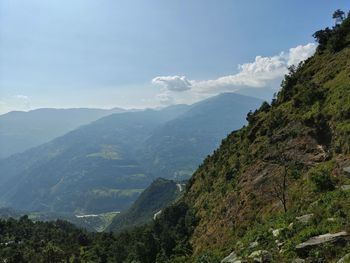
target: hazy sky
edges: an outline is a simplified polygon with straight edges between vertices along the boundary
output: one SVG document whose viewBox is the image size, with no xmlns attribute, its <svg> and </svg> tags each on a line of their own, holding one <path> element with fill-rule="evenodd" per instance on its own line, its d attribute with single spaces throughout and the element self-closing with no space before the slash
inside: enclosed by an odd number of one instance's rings
<svg viewBox="0 0 350 263">
<path fill-rule="evenodd" d="M 42 107 L 142 107 L 184 102 L 188 103 L 226 91 L 244 90 L 248 91 L 255 90 L 276 89 L 288 65 L 297 63 L 314 53 L 312 33 L 319 29 L 333 25 L 331 15 L 335 9 L 350 10 L 350 1 L 312 0 L 219 0 L 75 0 L 0 0 L 0 114 L 12 110 L 24 110 Z"/>
</svg>

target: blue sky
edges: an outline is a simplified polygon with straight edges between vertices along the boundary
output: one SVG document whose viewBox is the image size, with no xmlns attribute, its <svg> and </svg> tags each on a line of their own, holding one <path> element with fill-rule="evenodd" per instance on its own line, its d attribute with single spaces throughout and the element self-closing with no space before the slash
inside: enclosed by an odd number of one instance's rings
<svg viewBox="0 0 350 263">
<path fill-rule="evenodd" d="M 331 16 L 335 9 L 350 10 L 350 1 L 310 0 L 306 1 L 256 0 L 178 0 L 174 1 L 156 0 L 59 0 L 0 0 L 0 113 L 12 110 L 26 110 L 41 107 L 147 107 L 175 103 L 189 103 L 224 91 L 277 89 L 285 67 L 295 56 L 299 59 L 312 54 L 314 47 L 306 44 L 313 42 L 312 32 L 333 24 Z M 266 80 L 262 75 L 267 71 L 271 76 Z M 256 72 L 263 73 L 256 77 Z M 297 50 L 289 50 L 299 46 Z"/>
</svg>

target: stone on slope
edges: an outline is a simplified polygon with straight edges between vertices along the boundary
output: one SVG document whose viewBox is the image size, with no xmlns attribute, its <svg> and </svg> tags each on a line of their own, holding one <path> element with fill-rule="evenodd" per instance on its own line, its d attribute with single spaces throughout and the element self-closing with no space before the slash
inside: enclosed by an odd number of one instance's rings
<svg viewBox="0 0 350 263">
<path fill-rule="evenodd" d="M 336 244 L 345 244 L 350 238 L 350 237 L 347 232 L 344 231 L 332 234 L 328 233 L 323 235 L 315 236 L 304 242 L 296 246 L 296 251 L 298 255 L 302 257 L 306 257 L 311 249 L 321 246 L 326 243 L 329 244 L 329 243 Z"/>
<path fill-rule="evenodd" d="M 303 216 L 296 217 L 296 219 L 298 222 L 305 223 L 305 224 L 309 222 L 312 218 L 314 214 L 307 214 L 305 215 L 301 215 Z"/>
<path fill-rule="evenodd" d="M 344 167 L 343 170 L 347 176 L 348 177 L 350 178 L 350 166 L 346 167 Z"/>
<path fill-rule="evenodd" d="M 338 261 L 337 263 L 349 263 L 350 261 L 350 253 L 348 254 L 347 254 Z"/>
<path fill-rule="evenodd" d="M 342 185 L 341 188 L 343 191 L 347 191 L 350 190 L 350 185 Z"/>
<path fill-rule="evenodd" d="M 230 254 L 221 261 L 221 263 L 240 263 L 242 262 L 240 258 L 237 256 L 235 252 L 233 252 Z"/>
</svg>

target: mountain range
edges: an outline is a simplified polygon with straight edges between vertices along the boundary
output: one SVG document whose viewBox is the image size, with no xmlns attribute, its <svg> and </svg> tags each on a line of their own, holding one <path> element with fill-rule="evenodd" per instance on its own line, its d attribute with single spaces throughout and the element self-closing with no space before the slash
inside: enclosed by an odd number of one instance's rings
<svg viewBox="0 0 350 263">
<path fill-rule="evenodd" d="M 246 112 L 255 109 L 261 104 L 260 100 L 232 93 L 228 93 L 191 105 L 177 105 L 158 110 L 149 110 L 112 114 L 70 132 L 49 142 L 8 158 L 0 160 L 1 174 L 0 178 L 1 202 L 3 206 L 21 210 L 73 213 L 98 213 L 120 211 L 130 206 L 137 197 L 155 178 L 160 177 L 180 180 L 188 178 L 204 158 L 214 150 L 227 133 L 244 125 Z"/>
<path fill-rule="evenodd" d="M 68 109 L 59 109 L 45 108 L 26 112 L 18 111 L 14 111 L 1 115 L 0 116 L 0 158 L 8 157 L 13 154 L 22 152 L 36 146 L 40 145 L 77 128 L 107 115 L 114 113 L 126 112 L 125 110 L 120 108 L 116 108 L 109 110 L 84 108 Z"/>
</svg>

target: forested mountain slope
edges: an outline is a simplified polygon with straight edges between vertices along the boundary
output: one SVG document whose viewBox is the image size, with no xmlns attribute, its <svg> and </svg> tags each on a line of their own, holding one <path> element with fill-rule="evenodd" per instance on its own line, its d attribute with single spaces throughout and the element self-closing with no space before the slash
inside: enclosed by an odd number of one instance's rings
<svg viewBox="0 0 350 263">
<path fill-rule="evenodd" d="M 30 148 L 40 145 L 77 128 L 110 114 L 125 112 L 125 109 L 115 108 L 110 110 L 82 108 L 70 109 L 43 109 L 45 108 L 25 112 L 15 111 L 0 115 L 0 158 L 4 158 L 16 153 L 22 152 Z"/>
<path fill-rule="evenodd" d="M 218 96 L 193 105 L 177 105 L 158 110 L 150 110 L 113 114 L 77 129 L 48 143 L 2 160 L 0 160 L 0 201 L 3 206 L 10 207 L 21 210 L 32 211 L 70 213 L 102 213 L 122 210 L 129 206 L 150 183 L 158 177 L 183 179 L 189 177 L 205 157 L 213 151 L 224 137 L 231 131 L 240 127 L 245 123 L 244 112 L 258 107 L 260 100 L 232 93 Z"/>
<path fill-rule="evenodd" d="M 296 256 L 295 245 L 317 235 L 349 230 L 350 214 L 350 194 L 346 186 L 349 182 L 350 147 L 350 16 L 341 25 L 337 25 L 332 29 L 319 30 L 314 35 L 319 44 L 316 54 L 296 68 L 292 68 L 282 83 L 282 89 L 270 105 L 264 103 L 259 110 L 248 114 L 249 125 L 229 135 L 215 153 L 207 158 L 191 179 L 184 199 L 189 206 L 193 208 L 199 221 L 190 240 L 196 255 L 209 250 L 236 250 L 236 253 L 246 256 L 254 250 L 271 250 L 276 262 L 289 262 L 286 258 Z M 306 214 L 315 214 L 314 220 L 306 225 L 287 230 L 287 226 L 294 222 L 296 217 Z M 270 229 L 283 228 L 286 233 L 276 243 Z M 329 260 L 336 249 L 330 246 L 329 250 L 319 251 L 319 255 Z M 258 246 L 250 249 L 249 244 L 258 241 Z M 340 257 L 348 248 L 338 253 Z"/>
<path fill-rule="evenodd" d="M 185 195 L 163 211 L 154 223 L 116 235 L 109 234 L 86 236 L 82 239 L 75 239 L 78 233 L 72 229 L 68 247 L 60 245 L 61 235 L 71 228 L 62 224 L 38 225 L 38 234 L 52 239 L 55 251 L 59 251 L 62 259 L 70 256 L 73 262 L 140 262 L 145 263 L 192 262 L 221 263 L 228 262 L 348 262 L 350 255 L 350 112 L 350 15 L 344 21 L 330 29 L 318 31 L 315 36 L 319 44 L 316 54 L 296 68 L 292 68 L 282 84 L 282 88 L 271 104 L 263 103 L 259 110 L 249 113 L 247 117 L 249 124 L 240 130 L 232 132 L 215 152 L 203 162 L 188 184 Z M 29 234 L 21 238 L 16 224 L 10 221 L 2 224 L 6 239 L 10 236 L 18 237 L 18 241 L 6 251 L 23 256 L 27 244 L 28 251 L 35 256 L 33 241 Z M 57 230 L 56 235 L 47 237 L 45 226 Z M 36 228 L 23 217 L 22 224 L 27 225 L 28 233 Z M 39 244 L 36 249 L 47 249 L 48 242 Z M 25 262 L 31 262 L 31 257 L 27 256 Z"/>
<path fill-rule="evenodd" d="M 219 95 L 197 103 L 193 104 L 189 110 L 175 119 L 170 121 L 156 129 L 146 141 L 142 152 L 143 162 L 150 173 L 157 177 L 163 177 L 178 180 L 188 179 L 205 157 L 218 147 L 223 139 L 233 130 L 239 129 L 246 123 L 245 116 L 248 111 L 257 109 L 261 105 L 262 101 L 258 99 L 233 93 L 224 93 Z"/>
<path fill-rule="evenodd" d="M 151 183 L 152 178 L 145 175 L 144 170 L 134 157 L 142 142 L 148 137 L 155 127 L 181 114 L 186 110 L 186 106 L 180 105 L 159 111 L 151 110 L 110 115 L 81 128 L 73 131 L 48 143 L 25 152 L 0 161 L 1 173 L 1 200 L 7 206 L 22 210 L 85 213 L 96 213 L 114 211 L 119 211 L 132 203 L 143 189 Z"/>
<path fill-rule="evenodd" d="M 181 184 L 174 181 L 161 178 L 154 180 L 151 185 L 145 189 L 131 207 L 113 219 L 107 230 L 120 232 L 123 230 L 148 223 L 155 218 L 161 214 L 161 210 L 168 206 L 178 198 L 185 184 Z"/>
</svg>

